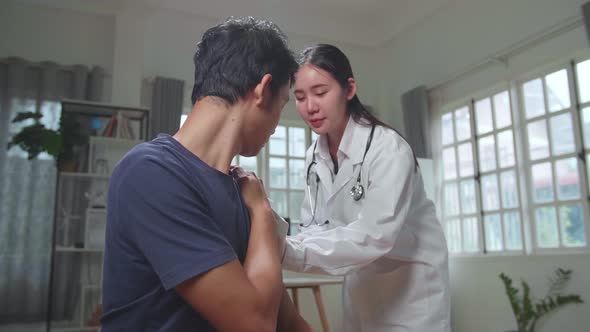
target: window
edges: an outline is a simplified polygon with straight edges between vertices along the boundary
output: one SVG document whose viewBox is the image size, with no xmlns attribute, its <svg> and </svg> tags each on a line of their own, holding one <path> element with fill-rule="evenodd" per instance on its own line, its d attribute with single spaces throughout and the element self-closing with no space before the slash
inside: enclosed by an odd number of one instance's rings
<svg viewBox="0 0 590 332">
<path fill-rule="evenodd" d="M 30 99 L 15 99 L 17 98 L 11 100 L 12 103 L 11 108 L 12 112 L 10 122 L 19 112 L 37 112 L 37 107 L 39 106 L 39 112 L 43 116 L 37 121 L 47 128 L 53 130 L 58 130 L 61 113 L 61 106 L 60 102 L 54 101 L 44 101 L 39 105 L 38 106 L 36 100 Z M 11 123 L 9 127 L 9 134 L 11 138 L 25 127 L 35 124 L 36 120 L 28 119 L 17 123 Z M 16 146 L 7 151 L 7 157 L 14 157 L 27 158 L 29 154 L 20 148 L 20 147 Z M 46 160 L 51 160 L 54 158 L 46 152 L 41 152 L 37 157 L 37 159 Z"/>
<path fill-rule="evenodd" d="M 296 125 L 279 125 L 270 139 L 266 147 L 267 159 L 267 175 L 266 188 L 273 208 L 279 215 L 291 218 L 292 230 L 295 230 L 300 221 L 300 210 L 302 202 L 304 198 L 304 192 L 306 184 L 305 163 L 305 154 L 310 141 L 309 129 L 305 127 Z"/>
<path fill-rule="evenodd" d="M 520 82 L 515 89 L 502 91 L 474 100 L 441 116 L 442 213 L 450 252 L 457 254 L 469 254 L 501 252 L 523 252 L 525 247 L 525 230 L 530 229 L 530 246 L 537 251 L 588 248 L 587 242 L 588 198 L 589 185 L 587 180 L 590 169 L 586 162 L 590 157 L 590 59 Z M 519 175 L 519 164 L 526 169 L 526 176 Z"/>
<path fill-rule="evenodd" d="M 527 187 L 529 195 L 532 235 L 534 246 L 539 249 L 577 247 L 586 246 L 586 240 L 583 213 L 587 208 L 586 194 L 582 190 L 583 176 L 581 172 L 584 168 L 578 156 L 582 150 L 581 141 L 575 138 L 580 137 L 578 113 L 575 106 L 574 97 L 570 82 L 572 75 L 572 68 L 565 68 L 524 82 L 521 86 L 524 109 L 524 123 L 526 130 L 526 165 L 531 171 L 528 178 Z M 585 63 L 576 65 L 583 70 Z"/>
<path fill-rule="evenodd" d="M 476 253 L 482 251 L 521 251 L 523 247 L 519 196 L 517 182 L 516 157 L 514 145 L 514 132 L 510 96 L 508 89 L 489 96 L 476 100 L 444 115 L 442 119 L 442 136 L 443 148 L 442 152 L 444 185 L 443 211 L 446 222 L 445 228 L 449 242 L 449 250 L 454 253 Z"/>
</svg>

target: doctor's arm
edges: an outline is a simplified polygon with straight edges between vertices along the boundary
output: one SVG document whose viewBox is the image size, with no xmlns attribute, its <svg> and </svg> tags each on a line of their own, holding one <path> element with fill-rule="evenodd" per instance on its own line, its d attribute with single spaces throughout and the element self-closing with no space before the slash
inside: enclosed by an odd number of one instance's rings
<svg viewBox="0 0 590 332">
<path fill-rule="evenodd" d="M 370 163 L 363 171 L 368 173 L 368 183 L 358 217 L 349 224 L 322 231 L 306 232 L 297 236 L 287 238 L 286 251 L 282 267 L 294 271 L 335 275 L 345 275 L 350 271 L 364 266 L 383 256 L 392 249 L 408 214 L 413 193 L 413 184 L 415 176 L 415 163 L 412 151 L 407 144 L 401 143 L 393 147 L 389 144 L 381 142 L 375 146 Z M 305 209 L 309 204 L 303 203 L 302 221 L 312 214 Z M 339 195 L 349 195 L 340 191 Z"/>
</svg>

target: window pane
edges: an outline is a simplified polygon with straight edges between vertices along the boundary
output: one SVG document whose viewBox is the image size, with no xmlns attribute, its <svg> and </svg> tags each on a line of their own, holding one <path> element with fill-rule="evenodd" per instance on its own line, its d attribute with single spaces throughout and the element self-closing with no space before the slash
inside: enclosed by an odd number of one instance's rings
<svg viewBox="0 0 590 332">
<path fill-rule="evenodd" d="M 560 217 L 561 225 L 562 243 L 566 246 L 570 247 L 585 246 L 586 244 L 585 227 L 584 223 L 583 210 L 581 204 L 573 204 L 575 205 L 563 206 L 560 209 Z"/>
<path fill-rule="evenodd" d="M 461 203 L 462 213 L 465 214 L 476 213 L 476 209 L 475 182 L 474 180 L 467 180 L 461 182 Z"/>
<path fill-rule="evenodd" d="M 514 170 L 502 172 L 501 176 L 502 206 L 504 209 L 511 208 L 515 208 L 519 206 L 519 200 L 518 195 L 517 182 Z"/>
<path fill-rule="evenodd" d="M 234 157 L 231 162 L 231 165 L 233 166 L 235 166 L 233 165 L 238 166 L 238 156 L 234 156 Z"/>
<path fill-rule="evenodd" d="M 583 130 L 584 140 L 584 144 L 587 149 L 590 148 L 590 107 L 585 107 L 582 111 Z"/>
<path fill-rule="evenodd" d="M 257 172 L 257 158 L 256 156 L 252 157 L 248 157 L 240 156 L 239 159 L 239 166 L 240 166 L 246 170 L 253 172 Z"/>
<path fill-rule="evenodd" d="M 541 203 L 553 201 L 554 197 L 553 192 L 553 177 L 550 163 L 540 163 L 532 166 L 533 193 L 533 198 L 536 203 Z"/>
<path fill-rule="evenodd" d="M 548 103 L 549 110 L 552 112 L 562 110 L 571 106 L 569 89 L 568 76 L 567 71 L 564 69 L 561 70 L 546 76 L 546 87 Z"/>
<path fill-rule="evenodd" d="M 548 141 L 546 124 L 546 120 L 540 120 L 535 122 L 529 123 L 527 127 L 528 134 L 529 150 L 531 160 L 536 160 L 548 157 L 549 155 L 549 146 Z"/>
<path fill-rule="evenodd" d="M 489 98 L 485 98 L 476 102 L 475 105 L 477 130 L 478 134 L 484 134 L 492 131 L 493 129 L 492 115 L 491 102 Z"/>
<path fill-rule="evenodd" d="M 306 148 L 305 137 L 305 129 L 298 127 L 289 127 L 289 155 L 297 157 L 305 157 Z"/>
<path fill-rule="evenodd" d="M 304 192 L 295 191 L 291 191 L 289 194 L 290 204 L 289 208 L 290 210 L 288 215 L 291 219 L 291 223 L 300 223 L 300 217 L 301 207 L 304 197 Z"/>
<path fill-rule="evenodd" d="M 447 113 L 442 116 L 442 124 L 441 122 L 442 130 L 441 129 L 442 136 L 442 144 L 444 145 L 449 144 L 454 142 L 453 118 L 453 113 Z"/>
<path fill-rule="evenodd" d="M 491 215 L 485 216 L 484 220 L 485 232 L 486 244 L 486 248 L 490 251 L 499 251 L 503 249 L 502 240 L 502 227 L 499 214 L 495 214 Z"/>
<path fill-rule="evenodd" d="M 577 77 L 579 97 L 581 103 L 590 102 L 590 60 L 587 60 L 576 65 L 577 71 Z"/>
<path fill-rule="evenodd" d="M 498 210 L 499 208 L 499 194 L 498 189 L 497 174 L 493 174 L 491 175 L 483 176 L 481 179 L 481 186 L 482 186 L 481 190 L 483 206 L 483 211 Z"/>
<path fill-rule="evenodd" d="M 570 153 L 575 151 L 575 145 L 573 133 L 573 128 L 571 114 L 565 113 L 551 118 L 551 136 L 553 152 L 554 155 L 561 155 L 566 153 Z"/>
<path fill-rule="evenodd" d="M 458 146 L 458 150 L 459 164 L 459 172 L 461 177 L 470 176 L 474 174 L 473 156 L 472 151 L 472 143 L 465 143 Z"/>
<path fill-rule="evenodd" d="M 47 129 L 58 130 L 60 126 L 59 124 L 61 116 L 61 104 L 57 102 L 49 101 L 44 101 L 41 106 L 41 112 L 43 115 L 40 120 L 40 123 L 44 125 Z"/>
<path fill-rule="evenodd" d="M 498 142 L 499 164 L 501 168 L 509 167 L 515 165 L 515 159 L 513 139 L 513 134 L 512 130 L 507 130 L 498 134 Z"/>
<path fill-rule="evenodd" d="M 287 217 L 288 216 L 287 205 L 287 193 L 283 191 L 281 191 L 269 190 L 269 199 L 271 203 L 271 206 L 275 211 L 278 214 L 283 217 Z"/>
<path fill-rule="evenodd" d="M 282 158 L 269 158 L 269 170 L 270 186 L 273 188 L 287 188 L 286 165 L 286 160 Z"/>
<path fill-rule="evenodd" d="M 446 231 L 447 241 L 449 248 L 450 253 L 457 253 L 461 251 L 461 238 L 460 221 L 457 219 L 449 219 L 446 224 Z"/>
<path fill-rule="evenodd" d="M 311 141 L 314 142 L 316 141 L 319 136 L 319 135 L 312 131 L 311 134 Z"/>
<path fill-rule="evenodd" d="M 520 216 L 518 212 L 504 213 L 504 229 L 505 233 L 506 249 L 511 250 L 520 250 L 523 248 L 522 243 L 521 227 L 520 220 Z"/>
<path fill-rule="evenodd" d="M 457 139 L 460 141 L 468 139 L 471 137 L 471 128 L 469 108 L 466 106 L 455 111 L 455 120 L 456 125 L 455 127 L 457 131 Z"/>
<path fill-rule="evenodd" d="M 558 190 L 558 196 L 560 200 L 576 199 L 580 197 L 580 183 L 578 169 L 577 158 L 569 158 L 561 160 L 555 162 L 555 169 L 557 178 Z"/>
<path fill-rule="evenodd" d="M 483 172 L 492 170 L 496 169 L 496 160 L 495 143 L 495 139 L 494 135 L 489 135 L 479 140 L 479 162 L 480 168 Z"/>
<path fill-rule="evenodd" d="M 505 91 L 495 95 L 493 99 L 494 104 L 496 128 L 500 129 L 511 125 L 512 121 L 511 116 L 511 111 L 509 95 L 508 91 Z"/>
<path fill-rule="evenodd" d="M 465 252 L 478 252 L 479 235 L 477 222 L 477 218 L 467 218 L 463 220 L 463 248 Z"/>
<path fill-rule="evenodd" d="M 445 185 L 445 207 L 444 205 L 445 216 L 453 216 L 459 214 L 459 205 L 457 185 L 456 183 L 450 183 Z"/>
<path fill-rule="evenodd" d="M 557 247 L 559 243 L 558 237 L 558 233 L 556 216 L 556 212 L 554 207 L 545 207 L 536 209 L 535 217 L 536 225 L 536 238 L 538 246 L 543 248 L 552 247 Z"/>
<path fill-rule="evenodd" d="M 277 126 L 274 134 L 270 137 L 269 146 L 269 150 L 270 154 L 277 155 L 286 155 L 286 150 L 287 152 L 286 145 L 287 147 L 286 140 L 286 127 L 282 126 Z"/>
<path fill-rule="evenodd" d="M 457 175 L 456 166 L 455 152 L 455 148 L 454 147 L 450 147 L 443 150 L 444 175 L 445 180 L 455 179 Z"/>
<path fill-rule="evenodd" d="M 530 118 L 541 115 L 545 113 L 544 101 L 542 83 L 541 79 L 535 79 L 524 84 L 523 87 L 525 107 L 526 117 Z"/>
<path fill-rule="evenodd" d="M 305 161 L 297 159 L 289 159 L 289 166 L 290 180 L 289 185 L 291 189 L 305 189 Z"/>
</svg>

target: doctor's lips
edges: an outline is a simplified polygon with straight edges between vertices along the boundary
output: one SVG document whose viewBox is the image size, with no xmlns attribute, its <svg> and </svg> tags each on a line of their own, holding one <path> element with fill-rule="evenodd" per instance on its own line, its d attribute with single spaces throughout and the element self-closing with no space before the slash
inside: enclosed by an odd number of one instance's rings
<svg viewBox="0 0 590 332">
<path fill-rule="evenodd" d="M 316 128 L 320 127 L 325 119 L 326 118 L 321 118 L 323 119 L 310 119 L 309 122 L 314 128 Z"/>
</svg>

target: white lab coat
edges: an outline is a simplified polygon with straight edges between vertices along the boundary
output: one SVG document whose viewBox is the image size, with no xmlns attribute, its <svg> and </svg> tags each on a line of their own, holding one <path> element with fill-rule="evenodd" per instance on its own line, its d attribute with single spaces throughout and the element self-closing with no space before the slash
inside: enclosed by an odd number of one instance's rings
<svg viewBox="0 0 590 332">
<path fill-rule="evenodd" d="M 333 179 L 332 167 L 324 136 L 320 137 L 316 150 L 316 171 L 320 178 L 316 214 L 317 223 L 330 220 L 326 225 L 301 228 L 301 234 L 287 238 L 283 266 L 291 271 L 345 276 L 343 291 L 344 331 L 359 332 L 403 331 L 408 332 L 450 332 L 450 302 L 447 247 L 442 228 L 436 217 L 434 204 L 427 198 L 420 170 L 416 170 L 411 148 L 395 131 L 381 126 L 375 128 L 373 139 L 362 167 L 361 182 L 365 189 L 365 197 L 355 202 L 349 192 L 356 182 L 371 128 L 356 123 L 350 118 L 340 145 L 340 169 Z M 311 221 L 311 209 L 306 191 L 300 219 L 306 224 Z M 312 160 L 313 144 L 306 154 L 306 167 Z M 316 181 L 313 171 L 309 180 Z"/>
</svg>

